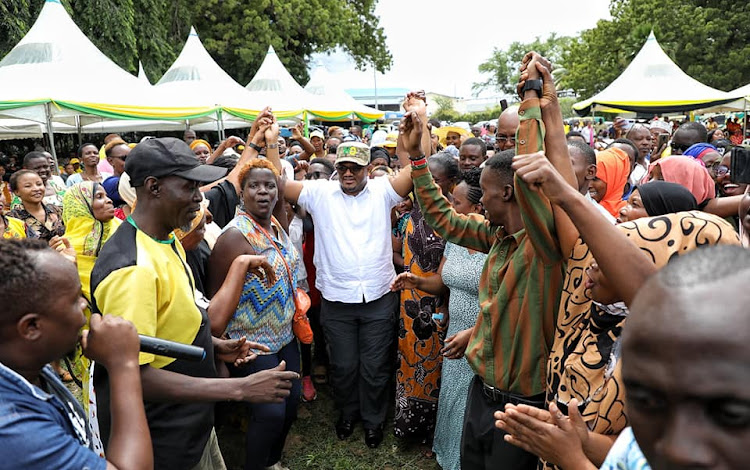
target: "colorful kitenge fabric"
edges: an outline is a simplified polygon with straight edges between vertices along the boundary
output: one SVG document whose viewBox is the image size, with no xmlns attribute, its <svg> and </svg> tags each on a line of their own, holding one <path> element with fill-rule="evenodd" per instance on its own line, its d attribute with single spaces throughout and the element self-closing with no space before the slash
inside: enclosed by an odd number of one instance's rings
<svg viewBox="0 0 750 470">
<path fill-rule="evenodd" d="M 599 470 L 650 470 L 651 468 L 636 441 L 631 428 L 626 428 L 620 435 L 615 442 Z"/>
<path fill-rule="evenodd" d="M 293 340 L 292 321 L 295 311 L 294 293 L 297 285 L 298 268 L 300 257 L 287 234 L 281 227 L 276 219 L 272 219 L 272 224 L 275 228 L 267 236 L 249 214 L 239 211 L 236 217 L 230 221 L 224 229 L 236 228 L 242 233 L 256 254 L 265 256 L 274 269 L 276 281 L 272 286 L 268 287 L 265 279 L 248 272 L 237 309 L 229 322 L 225 332 L 234 340 L 242 337 L 267 346 L 271 353 L 276 353 Z M 292 271 L 293 282 L 291 286 L 286 263 Z M 274 242 L 283 254 L 283 259 L 268 237 L 272 237 Z"/>
<path fill-rule="evenodd" d="M 29 213 L 23 205 L 12 210 L 7 215 L 20 220 L 26 223 L 28 238 L 45 240 L 47 242 L 55 236 L 63 236 L 65 229 L 62 219 L 62 210 L 58 207 L 42 203 L 45 213 L 45 217 L 42 222 Z"/>
<path fill-rule="evenodd" d="M 0 214 L 0 216 L 3 220 L 5 228 L 2 234 L 2 239 L 20 239 L 27 238 L 27 227 L 23 221 L 12 217 L 8 217 Z"/>
<path fill-rule="evenodd" d="M 585 289 L 585 271 L 593 259 L 587 245 L 579 240 L 569 258 L 556 329 L 555 339 L 547 366 L 547 402 L 555 400 L 566 405 L 574 397 L 582 404 L 582 414 L 590 430 L 600 434 L 617 435 L 629 424 L 625 411 L 625 393 L 615 347 L 628 317 L 618 309 L 593 303 Z M 702 246 L 719 244 L 738 245 L 740 240 L 731 225 L 719 217 L 699 211 L 691 211 L 639 219 L 616 226 L 659 266 L 663 266 L 673 257 Z"/>
<path fill-rule="evenodd" d="M 444 316 L 448 309 L 441 298 L 416 289 L 406 289 L 401 292 L 399 326 L 396 401 L 394 432 L 396 436 L 431 441 L 435 428 L 440 382 L 442 358 L 440 351 L 443 346 L 445 330 L 432 315 L 442 312 Z M 436 275 L 442 259 L 445 243 L 426 223 L 419 209 L 415 207 L 411 212 L 404 233 L 402 249 L 405 271 L 420 277 Z"/>
</svg>

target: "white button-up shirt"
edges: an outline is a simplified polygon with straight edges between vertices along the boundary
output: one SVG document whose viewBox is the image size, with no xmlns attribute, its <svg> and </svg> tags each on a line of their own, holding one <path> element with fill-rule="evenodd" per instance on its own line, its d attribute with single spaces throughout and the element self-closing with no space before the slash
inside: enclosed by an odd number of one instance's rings
<svg viewBox="0 0 750 470">
<path fill-rule="evenodd" d="M 341 190 L 339 181 L 305 181 L 297 203 L 311 214 L 315 227 L 315 247 L 314 264 L 316 268 L 316 286 L 326 300 L 350 303 L 370 302 L 378 299 L 390 291 L 390 284 L 395 278 L 391 237 L 391 209 L 403 199 L 393 189 L 389 178 L 377 178 L 368 180 L 364 189 L 354 197 L 346 194 Z"/>
</svg>

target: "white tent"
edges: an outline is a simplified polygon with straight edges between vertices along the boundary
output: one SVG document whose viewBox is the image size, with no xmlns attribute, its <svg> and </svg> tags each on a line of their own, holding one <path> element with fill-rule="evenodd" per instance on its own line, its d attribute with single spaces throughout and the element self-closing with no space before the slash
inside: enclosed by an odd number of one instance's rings
<svg viewBox="0 0 750 470">
<path fill-rule="evenodd" d="M 47 0 L 38 18 L 26 35 L 0 62 L 0 111 L 3 115 L 45 122 L 49 116 L 54 122 L 64 122 L 71 125 L 86 124 L 92 114 L 111 118 L 121 113 L 127 117 L 152 117 L 151 107 L 173 108 L 176 103 L 166 101 L 152 91 L 150 87 L 120 67 L 104 55 L 78 28 L 58 0 Z M 179 116 L 197 114 L 198 110 L 185 110 Z M 167 112 L 158 113 L 159 117 L 178 117 Z"/>
<path fill-rule="evenodd" d="M 250 109 L 260 110 L 269 105 L 278 117 L 292 117 L 301 113 L 307 109 L 319 107 L 319 99 L 307 92 L 300 86 L 286 69 L 278 57 L 273 47 L 269 46 L 265 59 L 251 81 L 244 87 L 251 92 L 253 104 Z"/>
<path fill-rule="evenodd" d="M 326 111 L 333 113 L 339 112 L 342 110 L 352 110 L 340 120 L 353 119 L 361 119 L 366 121 L 370 121 L 384 117 L 385 112 L 363 105 L 343 90 L 333 85 L 335 81 L 331 75 L 323 66 L 316 68 L 313 72 L 310 80 L 304 89 L 310 93 L 321 97 L 323 102 L 320 106 L 324 106 Z"/>
<path fill-rule="evenodd" d="M 605 89 L 590 99 L 577 103 L 573 107 L 579 114 L 585 115 L 594 107 L 616 109 L 642 113 L 657 114 L 692 110 L 711 107 L 734 101 L 743 96 L 717 90 L 701 83 L 687 75 L 671 60 L 658 43 L 652 31 L 644 45 L 622 74 Z"/>
<path fill-rule="evenodd" d="M 146 74 L 141 61 L 139 59 L 139 64 L 138 62 L 139 68 L 138 75 L 138 79 L 145 83 L 146 83 L 151 86 L 151 82 Z"/>
</svg>

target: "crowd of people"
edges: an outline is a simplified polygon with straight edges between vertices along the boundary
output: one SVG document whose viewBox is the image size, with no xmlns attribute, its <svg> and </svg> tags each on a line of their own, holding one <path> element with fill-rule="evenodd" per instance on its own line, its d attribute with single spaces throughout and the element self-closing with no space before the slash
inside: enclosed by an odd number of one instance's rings
<svg viewBox="0 0 750 470">
<path fill-rule="evenodd" d="M 570 130 L 563 120 L 548 60 L 532 52 L 524 58 L 518 85 L 520 104 L 503 111 L 491 136 L 430 121 L 423 92 L 408 93 L 398 133 L 335 127 L 306 133 L 302 125 L 283 130 L 269 107 L 260 112 L 245 140 L 233 136 L 214 146 L 188 129 L 182 138 L 146 138 L 135 144 L 109 134 L 100 146 L 85 142 L 59 172 L 50 153 L 32 150 L 12 173 L 0 202 L 0 289 L 2 293 L 0 359 L 0 438 L 7 468 L 226 469 L 215 429 L 216 417 L 246 410 L 245 468 L 283 470 L 283 450 L 301 401 L 315 401 L 319 387 L 330 385 L 338 418 L 329 427 L 343 441 L 361 424 L 367 447 L 378 448 L 387 432 L 418 447 L 444 469 L 603 469 L 747 468 L 744 433 L 750 424 L 745 368 L 750 357 L 743 317 L 748 294 L 741 285 L 750 271 L 750 196 L 747 183 L 731 174 L 743 148 L 694 121 L 674 128 L 662 119 L 628 125 L 616 120 L 605 149 L 584 131 Z M 140 351 L 138 334 L 199 347 L 206 353 L 201 361 Z M 77 401 L 62 381 L 79 381 L 84 399 Z"/>
</svg>

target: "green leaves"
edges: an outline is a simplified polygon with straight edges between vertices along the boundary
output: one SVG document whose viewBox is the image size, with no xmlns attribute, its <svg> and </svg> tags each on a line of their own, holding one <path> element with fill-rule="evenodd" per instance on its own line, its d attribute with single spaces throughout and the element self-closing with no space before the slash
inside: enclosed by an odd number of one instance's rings
<svg viewBox="0 0 750 470">
<path fill-rule="evenodd" d="M 187 37 L 190 27 L 194 25 L 209 53 L 240 84 L 248 83 L 263 61 L 269 45 L 273 45 L 283 63 L 301 84 L 307 82 L 307 64 L 312 53 L 329 51 L 339 46 L 350 54 L 359 68 L 370 64 L 383 73 L 391 66 L 392 58 L 385 44 L 385 36 L 375 12 L 376 0 L 62 0 L 77 25 L 105 54 L 126 70 L 135 73 L 140 59 L 149 77 L 155 82 L 167 70 L 179 53 Z M 19 41 L 32 25 L 45 0 L 0 0 L 0 57 L 5 55 Z"/>
<path fill-rule="evenodd" d="M 517 69 L 524 52 L 535 49 L 545 55 L 560 54 L 551 60 L 565 69 L 556 79 L 559 83 L 558 89 L 573 89 L 580 97 L 590 97 L 602 90 L 620 75 L 644 44 L 649 32 L 653 29 L 660 44 L 668 55 L 689 75 L 709 86 L 728 91 L 750 83 L 750 7 L 750 2 L 728 2 L 716 0 L 610 0 L 611 20 L 600 20 L 595 28 L 583 31 L 577 38 L 551 37 L 526 44 L 515 42 L 506 50 L 495 49 L 491 57 L 479 67 L 479 71 L 489 73 L 489 78 L 484 82 L 475 84 L 475 90 L 491 88 L 512 94 L 518 75 Z"/>
</svg>

